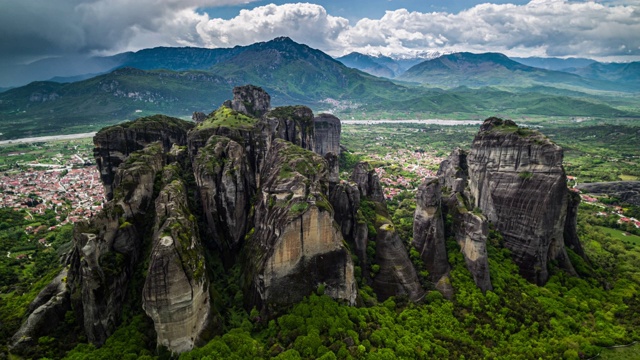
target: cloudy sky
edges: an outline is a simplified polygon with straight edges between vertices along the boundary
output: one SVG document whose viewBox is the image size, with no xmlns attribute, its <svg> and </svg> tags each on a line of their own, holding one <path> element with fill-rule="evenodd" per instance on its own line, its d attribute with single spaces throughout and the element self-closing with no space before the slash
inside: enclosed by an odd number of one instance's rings
<svg viewBox="0 0 640 360">
<path fill-rule="evenodd" d="M 31 61 L 45 57 L 81 54 L 108 55 L 124 51 L 160 46 L 232 47 L 284 36 L 337 56 L 354 51 L 388 54 L 413 54 L 428 51 L 502 52 L 512 56 L 588 57 L 606 61 L 640 60 L 640 0 L 567 1 L 563 0 L 502 1 L 396 0 L 318 0 L 311 2 L 244 0 L 0 0 L 0 64 Z"/>
</svg>

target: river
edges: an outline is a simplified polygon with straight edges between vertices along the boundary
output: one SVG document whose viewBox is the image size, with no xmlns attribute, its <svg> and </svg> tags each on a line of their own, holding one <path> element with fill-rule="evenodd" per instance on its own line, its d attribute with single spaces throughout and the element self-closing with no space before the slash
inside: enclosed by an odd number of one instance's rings
<svg viewBox="0 0 640 360">
<path fill-rule="evenodd" d="M 92 132 L 90 133 L 84 133 L 64 135 L 55 135 L 51 136 L 35 137 L 16 139 L 6 140 L 0 141 L 0 145 L 13 144 L 27 143 L 40 142 L 45 142 L 61 140 L 69 140 L 86 138 L 93 137 L 97 132 Z"/>
<path fill-rule="evenodd" d="M 341 120 L 341 124 L 356 125 L 372 125 L 388 123 L 399 123 L 420 124 L 441 125 L 445 126 L 464 125 L 480 125 L 484 121 L 476 120 L 455 120 L 433 119 L 416 119 L 412 120 Z"/>
</svg>

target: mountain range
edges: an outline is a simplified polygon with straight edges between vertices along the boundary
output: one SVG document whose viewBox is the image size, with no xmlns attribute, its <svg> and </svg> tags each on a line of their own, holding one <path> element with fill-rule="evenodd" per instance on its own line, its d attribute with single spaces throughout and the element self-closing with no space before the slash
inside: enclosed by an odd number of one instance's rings
<svg viewBox="0 0 640 360">
<path fill-rule="evenodd" d="M 92 58 L 93 70 L 115 65 L 116 69 L 96 76 L 77 74 L 72 78 L 58 77 L 57 81 L 39 81 L 0 93 L 0 122 L 3 128 L 0 138 L 9 139 L 18 137 L 86 131 L 107 124 L 159 113 L 186 118 L 194 112 L 217 107 L 233 87 L 250 83 L 259 85 L 269 92 L 275 105 L 296 102 L 321 110 L 351 116 L 371 116 L 364 114 L 394 112 L 472 118 L 497 114 L 516 115 L 638 117 L 635 91 L 640 90 L 640 63 L 618 64 L 593 63 L 580 70 L 583 75 L 532 67 L 516 62 L 501 54 L 493 53 L 482 54 L 458 53 L 445 55 L 410 66 L 414 60 L 375 57 L 353 53 L 337 60 L 321 51 L 282 37 L 270 41 L 224 49 L 176 48 L 156 48 L 121 54 L 106 58 Z"/>
</svg>

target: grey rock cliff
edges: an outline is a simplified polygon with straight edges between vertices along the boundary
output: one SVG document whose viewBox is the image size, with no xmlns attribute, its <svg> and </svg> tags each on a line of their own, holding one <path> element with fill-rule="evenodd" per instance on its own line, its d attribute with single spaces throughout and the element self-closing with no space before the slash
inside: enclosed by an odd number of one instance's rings
<svg viewBox="0 0 640 360">
<path fill-rule="evenodd" d="M 384 203 L 384 194 L 378 176 L 367 162 L 361 162 L 356 165 L 352 174 L 350 180 L 358 185 L 362 196 L 366 197 L 375 202 Z"/>
<path fill-rule="evenodd" d="M 113 196 L 113 182 L 117 167 L 132 153 L 142 149 L 147 145 L 153 142 L 160 141 L 165 151 L 169 150 L 173 144 L 184 145 L 186 144 L 188 130 L 192 128 L 194 124 L 186 121 L 161 115 L 155 115 L 150 117 L 142 118 L 135 121 L 104 128 L 94 136 L 94 157 L 104 185 L 107 200 L 111 200 Z"/>
<path fill-rule="evenodd" d="M 342 235 L 333 218 L 333 210 L 326 197 L 328 192 L 327 165 L 322 157 L 288 142 L 278 139 L 272 145 L 266 162 L 272 165 L 262 171 L 263 183 L 260 190 L 255 210 L 255 230 L 247 240 L 247 270 L 251 277 L 251 288 L 253 303 L 262 307 L 266 304 L 290 304 L 300 300 L 321 285 L 325 286 L 325 293 L 353 304 L 356 297 L 356 287 L 351 256 L 344 244 Z"/>
<path fill-rule="evenodd" d="M 208 140 L 205 146 L 200 149 L 194 157 L 193 166 L 195 178 L 199 190 L 204 215 L 214 240 L 220 249 L 236 251 L 238 249 L 248 229 L 251 219 L 247 216 L 251 206 L 250 201 L 256 190 L 255 179 L 244 147 L 231 139 L 213 134 Z"/>
<path fill-rule="evenodd" d="M 275 108 L 264 115 L 262 132 L 267 136 L 267 143 L 271 143 L 276 139 L 283 139 L 301 147 L 307 150 L 313 151 L 315 147 L 314 142 L 315 141 L 314 118 L 312 110 L 305 106 L 284 106 Z"/>
<path fill-rule="evenodd" d="M 210 314 L 209 282 L 205 274 L 206 270 L 205 257 L 195 218 L 188 208 L 185 184 L 180 179 L 181 168 L 175 164 L 169 166 L 163 171 L 164 187 L 155 201 L 156 220 L 149 266 L 143 290 L 143 307 L 148 316 L 153 320 L 157 336 L 157 343 L 166 347 L 173 352 L 178 353 L 191 350 L 206 329 Z"/>
<path fill-rule="evenodd" d="M 513 258 L 525 278 L 539 284 L 545 284 L 548 278 L 548 264 L 550 260 L 555 260 L 571 273 L 575 273 L 565 251 L 563 236 L 567 212 L 568 192 L 565 173 L 562 165 L 563 153 L 561 148 L 536 131 L 519 128 L 513 121 L 490 118 L 485 121 L 473 142 L 473 147 L 468 157 L 469 183 L 473 206 L 480 208 L 484 214 L 504 236 L 505 246 L 511 250 Z"/>
<path fill-rule="evenodd" d="M 330 202 L 335 211 L 334 216 L 335 221 L 340 225 L 341 231 L 346 241 L 349 243 L 358 259 L 364 277 L 369 279 L 369 272 L 367 255 L 368 233 L 368 228 L 366 223 L 360 210 L 360 192 L 356 183 L 343 181 L 339 183 L 330 184 L 329 202 Z"/>
<path fill-rule="evenodd" d="M 392 296 L 404 295 L 413 301 L 419 300 L 424 296 L 424 292 L 418 279 L 416 270 L 410 260 L 406 249 L 402 241 L 395 230 L 393 224 L 389 221 L 386 222 L 377 227 L 376 244 L 376 260 L 380 267 L 379 273 L 374 276 L 372 286 L 377 295 L 379 300 L 385 300 Z"/>
<path fill-rule="evenodd" d="M 467 157 L 467 152 L 456 148 L 449 157 L 440 164 L 438 175 L 446 193 L 442 200 L 442 211 L 452 218 L 453 222 L 450 230 L 453 234 L 465 259 L 465 263 L 473 278 L 476 285 L 483 291 L 492 289 L 490 278 L 488 258 L 486 246 L 488 231 L 488 224 L 486 218 L 480 214 L 471 213 L 472 207 L 468 187 L 470 176 L 468 172 Z M 444 295 L 449 292 L 443 291 Z"/>
<path fill-rule="evenodd" d="M 406 247 L 396 232 L 387 210 L 380 182 L 378 176 L 367 162 L 359 162 L 355 168 L 350 180 L 359 186 L 361 200 L 369 200 L 375 208 L 375 219 L 371 219 L 376 230 L 375 241 L 375 260 L 379 266 L 379 272 L 372 278 L 372 286 L 377 295 L 379 300 L 384 300 L 392 296 L 405 295 L 412 301 L 419 300 L 424 294 L 415 269 L 409 257 Z M 367 270 L 366 266 L 363 270 Z"/>
<path fill-rule="evenodd" d="M 453 292 L 450 282 L 449 276 L 450 266 L 448 262 L 448 257 L 445 244 L 445 233 L 441 202 L 441 190 L 440 179 L 436 177 L 426 178 L 419 187 L 416 198 L 416 209 L 414 215 L 413 233 L 414 235 L 412 244 L 418 251 L 429 274 L 429 279 L 435 286 L 440 291 L 450 297 Z"/>
<path fill-rule="evenodd" d="M 328 153 L 332 153 L 336 155 L 340 155 L 340 144 L 341 124 L 340 119 L 330 114 L 321 114 L 314 118 L 315 130 L 315 147 L 314 151 L 319 154 L 324 156 Z"/>
<path fill-rule="evenodd" d="M 569 190 L 568 195 L 567 212 L 564 230 L 563 234 L 565 246 L 573 251 L 584 259 L 588 261 L 588 259 L 580 242 L 577 231 L 577 221 L 578 209 L 581 199 L 577 193 L 570 191 Z"/>
<path fill-rule="evenodd" d="M 270 108 L 270 95 L 261 88 L 253 85 L 246 85 L 233 88 L 233 98 L 231 101 L 230 107 L 234 110 L 245 114 L 251 116 L 259 118 L 267 112 Z"/>
</svg>

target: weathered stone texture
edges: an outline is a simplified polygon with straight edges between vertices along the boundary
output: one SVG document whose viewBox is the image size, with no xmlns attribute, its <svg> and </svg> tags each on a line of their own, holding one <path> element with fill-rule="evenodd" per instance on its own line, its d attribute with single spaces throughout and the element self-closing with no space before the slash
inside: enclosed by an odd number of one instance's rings
<svg viewBox="0 0 640 360">
<path fill-rule="evenodd" d="M 426 268 L 429 273 L 429 280 L 434 283 L 437 289 L 442 292 L 447 294 L 451 294 L 453 290 L 450 285 L 449 276 L 450 266 L 448 262 L 448 257 L 445 244 L 445 233 L 441 202 L 441 191 L 440 179 L 435 177 L 425 179 L 418 189 L 416 200 L 416 209 L 414 215 L 413 232 L 414 236 L 412 245 L 417 249 Z"/>
<path fill-rule="evenodd" d="M 545 284 L 549 276 L 547 268 L 549 260 L 556 260 L 566 268 L 570 273 L 574 272 L 564 247 L 563 236 L 566 218 L 568 194 L 565 174 L 562 165 L 563 153 L 561 148 L 537 132 L 531 130 L 518 128 L 514 122 L 491 118 L 486 120 L 474 140 L 472 149 L 468 157 L 470 193 L 474 203 L 504 236 L 505 246 L 511 250 L 513 258 L 520 268 L 521 274 L 530 281 L 540 284 Z"/>
</svg>

